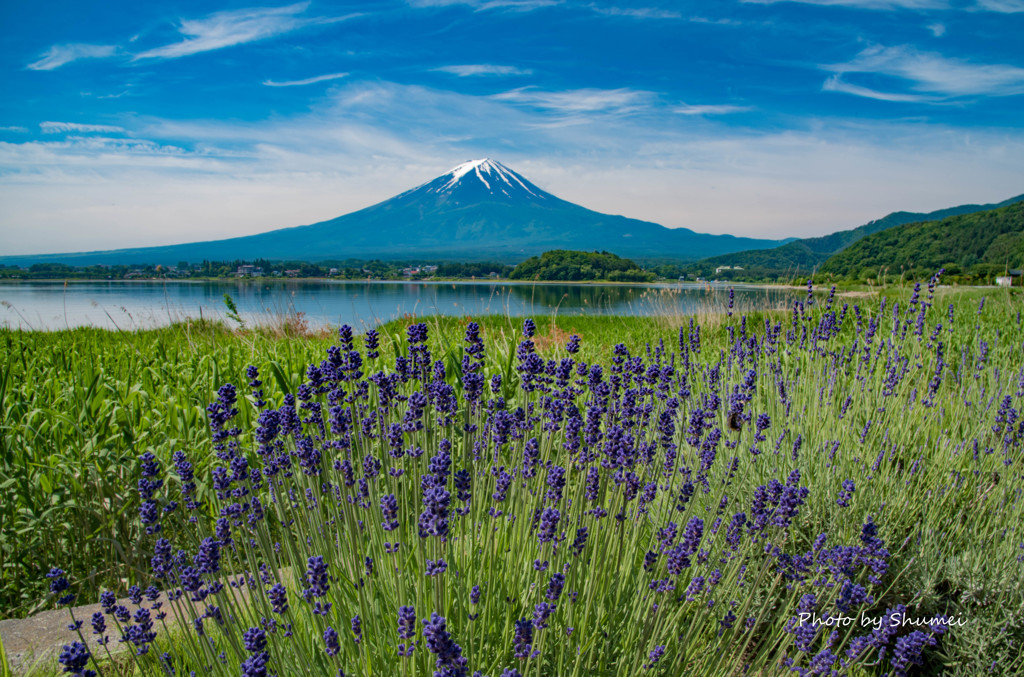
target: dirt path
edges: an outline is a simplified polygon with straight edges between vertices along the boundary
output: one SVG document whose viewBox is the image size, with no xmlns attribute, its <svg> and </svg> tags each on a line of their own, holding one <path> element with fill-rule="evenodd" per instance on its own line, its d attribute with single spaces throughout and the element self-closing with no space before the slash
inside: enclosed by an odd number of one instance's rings
<svg viewBox="0 0 1024 677">
<path fill-rule="evenodd" d="M 45 611 L 24 619 L 0 620 L 0 635 L 13 675 L 37 674 L 41 675 L 58 674 L 60 669 L 55 662 L 63 646 L 80 640 L 78 633 L 68 628 L 72 617 L 67 608 Z M 101 610 L 99 603 L 71 608 L 75 618 L 83 622 L 81 632 L 90 651 L 97 656 L 105 656 L 105 651 L 97 642 L 97 636 L 93 635 L 90 621 L 93 614 Z M 108 647 L 113 654 L 126 650 L 126 646 L 118 642 L 119 635 L 112 619 L 107 616 L 107 635 L 111 638 Z M 158 600 L 164 602 L 163 608 L 168 613 L 165 621 L 169 626 L 178 622 L 173 608 L 162 594 Z M 126 598 L 117 601 L 133 612 L 137 607 Z M 151 605 L 144 601 L 145 606 Z"/>
<path fill-rule="evenodd" d="M 79 633 L 70 629 L 71 614 L 82 623 L 81 634 L 93 656 L 106 658 L 106 650 L 97 643 L 97 636 L 92 633 L 91 620 L 94 613 L 101 611 L 100 603 L 88 605 L 41 612 L 27 618 L 0 620 L 0 636 L 14 677 L 61 674 L 61 669 L 56 662 L 63 646 L 81 640 Z M 165 633 L 163 625 L 169 630 L 176 629 L 180 619 L 175 605 L 168 602 L 162 592 L 155 601 L 163 602 L 162 610 L 168 615 L 162 622 L 154 620 L 154 631 L 161 635 Z M 119 642 L 120 634 L 114 621 L 110 616 L 105 616 L 109 641 L 107 647 L 113 655 L 129 650 L 129 645 Z M 234 594 L 236 603 L 247 605 L 250 589 L 244 585 L 231 586 L 229 577 L 219 580 L 224 587 L 222 595 Z M 127 598 L 117 600 L 133 614 L 138 607 Z M 278 571 L 280 581 L 285 581 L 292 571 L 289 567 Z M 186 623 L 192 623 L 185 606 L 180 606 Z M 151 608 L 153 602 L 144 599 L 142 606 Z M 212 596 L 207 601 L 212 604 L 216 598 Z M 229 586 L 236 589 L 228 591 Z"/>
</svg>

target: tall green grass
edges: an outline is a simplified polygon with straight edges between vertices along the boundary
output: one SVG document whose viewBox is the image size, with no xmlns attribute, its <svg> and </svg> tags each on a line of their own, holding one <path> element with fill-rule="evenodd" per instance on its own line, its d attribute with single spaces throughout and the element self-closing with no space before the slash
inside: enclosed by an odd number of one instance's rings
<svg viewBox="0 0 1024 677">
<path fill-rule="evenodd" d="M 136 457 L 146 449 L 166 458 L 174 448 L 201 449 L 208 436 L 204 411 L 215 384 L 238 375 L 262 344 L 275 345 L 273 353 L 285 373 L 298 370 L 314 342 L 271 341 L 255 336 L 239 336 L 212 324 L 189 324 L 154 331 L 130 333 L 85 329 L 51 333 L 0 331 L 0 489 L 5 497 L 0 503 L 0 608 L 7 617 L 33 612 L 43 587 L 40 578 L 57 552 L 66 554 L 95 585 L 122 588 L 131 568 L 139 564 L 134 553 L 123 548 L 137 532 Z"/>
<path fill-rule="evenodd" d="M 950 368 L 961 373 L 943 383 L 939 406 L 926 413 L 919 403 L 934 368 L 934 354 L 922 347 L 908 347 L 909 373 L 889 399 L 881 395 L 877 379 L 864 384 L 827 361 L 798 350 L 778 355 L 779 367 L 791 379 L 792 413 L 783 412 L 764 373 L 753 410 L 766 412 L 787 429 L 786 446 L 800 433 L 805 444 L 799 468 L 816 497 L 801 514 L 795 532 L 809 543 L 817 533 L 828 532 L 833 542 L 855 542 L 863 514 L 874 514 L 895 557 L 890 597 L 922 612 L 963 613 L 971 622 L 954 632 L 956 642 L 944 643 L 937 665 L 954 673 L 975 674 L 984 658 L 1006 674 L 1022 668 L 1019 649 L 1024 631 L 1024 604 L 1020 459 L 985 453 L 994 412 L 1003 396 L 1012 393 L 1024 364 L 1019 297 L 1008 291 L 988 295 L 984 312 L 978 313 L 978 293 L 940 295 L 930 313 L 929 332 L 952 302 L 956 320 L 941 331 Z M 12 615 L 28 613 L 44 591 L 43 573 L 57 562 L 82 582 L 80 594 L 90 600 L 100 588 L 122 589 L 139 578 L 149 556 L 124 549 L 138 540 L 137 456 L 151 450 L 166 465 L 173 450 L 186 449 L 197 466 L 195 475 L 205 478 L 211 453 L 204 409 L 223 382 L 244 383 L 247 364 L 259 366 L 271 402 L 298 387 L 307 363 L 319 361 L 332 338 L 312 336 L 277 337 L 257 332 L 234 332 L 209 324 L 185 324 L 161 330 L 128 334 L 83 330 L 50 334 L 0 332 L 0 358 L 5 367 L 0 387 L 2 461 L 0 481 L 7 499 L 0 508 L 3 566 L 2 607 Z M 538 348 L 542 353 L 558 349 L 571 332 L 583 336 L 583 360 L 607 363 L 613 345 L 623 342 L 636 355 L 648 344 L 676 342 L 676 321 L 629 318 L 538 319 Z M 510 364 L 519 322 L 497 317 L 480 319 L 492 369 Z M 459 360 L 464 318 L 431 319 L 432 354 L 447 361 Z M 711 314 L 703 318 L 703 364 L 712 364 L 740 319 Z M 791 469 L 784 454 L 745 469 L 735 488 L 740 494 Z M 841 479 L 858 479 L 854 510 L 846 513 L 832 504 Z M 405 320 L 382 327 L 385 364 L 402 343 Z M 242 402 L 239 426 L 246 431 L 253 429 L 253 408 Z M 872 470 L 878 450 L 891 450 L 890 461 Z M 749 330 L 763 329 L 763 316 L 747 315 Z M 821 450 L 835 440 L 843 450 L 833 459 Z M 982 440 L 982 454 L 974 456 L 968 446 L 973 439 Z M 976 369 L 984 341 L 988 345 L 985 368 Z M 854 400 L 842 417 L 838 413 L 847 395 Z M 881 341 L 888 335 L 887 315 L 882 315 Z M 723 376 L 728 384 L 737 381 L 739 373 Z M 863 301 L 866 314 L 877 301 Z M 836 340 L 849 341 L 849 330 Z M 893 300 L 907 295 L 890 291 Z"/>
<path fill-rule="evenodd" d="M 205 409 L 224 382 L 242 383 L 247 365 L 258 365 L 270 392 L 295 392 L 308 363 L 319 360 L 334 337 L 319 333 L 284 333 L 269 330 L 237 331 L 212 322 L 187 322 L 156 330 L 117 332 L 88 328 L 51 332 L 0 331 L 0 493 L 0 617 L 25 616 L 40 608 L 46 585 L 42 576 L 58 558 L 87 580 L 87 590 L 125 589 L 134 572 L 149 562 L 125 547 L 138 536 L 137 456 L 150 450 L 166 463 L 175 449 L 184 449 L 197 456 L 197 472 L 205 474 L 210 451 Z M 584 336 L 585 355 L 605 353 L 618 341 L 636 345 L 661 339 L 672 342 L 674 330 L 667 324 L 622 317 L 562 318 L 539 318 L 541 351 L 550 350 L 572 332 Z M 432 338 L 442 355 L 460 344 L 465 318 L 431 318 Z M 517 321 L 499 316 L 479 318 L 485 334 L 503 346 L 518 332 Z M 386 358 L 410 321 L 393 322 L 381 328 Z M 250 424 L 251 408 L 242 408 L 242 423 Z"/>
</svg>

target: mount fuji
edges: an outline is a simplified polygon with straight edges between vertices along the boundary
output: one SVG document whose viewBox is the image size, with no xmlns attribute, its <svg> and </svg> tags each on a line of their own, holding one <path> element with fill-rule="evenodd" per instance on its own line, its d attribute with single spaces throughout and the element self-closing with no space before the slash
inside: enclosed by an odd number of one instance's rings
<svg viewBox="0 0 1024 677">
<path fill-rule="evenodd" d="M 696 233 L 684 228 L 666 228 L 658 224 L 595 212 L 549 194 L 506 166 L 489 158 L 463 163 L 435 179 L 378 204 L 323 222 L 230 239 L 156 247 L 79 253 L 0 257 L 10 263 L 60 262 L 75 265 L 130 263 L 173 263 L 183 261 L 254 259 L 324 261 L 350 258 L 399 260 L 422 259 L 519 261 L 551 249 L 605 250 L 626 257 L 692 260 L 749 249 L 775 247 L 788 242 Z"/>
</svg>

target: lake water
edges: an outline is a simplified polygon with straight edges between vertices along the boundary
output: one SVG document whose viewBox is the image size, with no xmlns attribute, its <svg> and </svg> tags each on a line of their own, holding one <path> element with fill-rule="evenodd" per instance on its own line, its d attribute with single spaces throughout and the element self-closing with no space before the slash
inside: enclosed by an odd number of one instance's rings
<svg viewBox="0 0 1024 677">
<path fill-rule="evenodd" d="M 336 326 L 346 323 L 362 329 L 405 316 L 502 314 L 516 316 L 603 314 L 641 316 L 664 315 L 688 315 L 707 310 L 725 310 L 728 285 L 680 284 L 628 285 L 512 283 L 503 281 L 431 282 L 276 281 L 240 280 L 219 282 L 199 281 L 33 281 L 0 283 L 0 327 L 54 330 L 80 326 L 94 326 L 115 329 L 151 328 L 190 318 L 226 318 L 225 293 L 233 298 L 243 318 L 251 324 L 270 323 L 300 312 L 311 327 Z M 787 307 L 800 293 L 794 290 L 734 285 L 737 310 Z"/>
</svg>

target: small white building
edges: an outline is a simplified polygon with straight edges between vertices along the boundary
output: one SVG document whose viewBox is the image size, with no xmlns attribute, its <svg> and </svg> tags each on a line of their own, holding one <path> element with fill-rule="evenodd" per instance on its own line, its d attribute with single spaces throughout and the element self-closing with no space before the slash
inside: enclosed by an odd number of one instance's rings
<svg viewBox="0 0 1024 677">
<path fill-rule="evenodd" d="M 1002 287 L 1008 287 L 1012 286 L 1012 277 L 1008 276 L 1000 276 L 995 279 L 996 285 Z"/>
<path fill-rule="evenodd" d="M 263 268 L 248 264 L 238 266 L 236 273 L 236 277 L 259 277 L 263 275 Z"/>
</svg>

